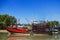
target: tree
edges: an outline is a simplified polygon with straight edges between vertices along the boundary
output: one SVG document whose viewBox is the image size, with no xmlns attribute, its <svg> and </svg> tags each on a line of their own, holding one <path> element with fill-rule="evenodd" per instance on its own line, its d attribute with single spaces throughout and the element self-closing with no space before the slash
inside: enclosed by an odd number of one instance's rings
<svg viewBox="0 0 60 40">
<path fill-rule="evenodd" d="M 52 26 L 52 27 L 56 25 L 57 27 L 59 24 L 59 22 L 57 21 L 50 21 L 49 24 L 50 22 L 50 26 Z"/>
<path fill-rule="evenodd" d="M 0 15 L 0 29 L 5 29 L 5 26 L 9 26 L 15 23 L 16 23 L 16 18 L 7 14 L 2 14 L 4 15 Z"/>
</svg>

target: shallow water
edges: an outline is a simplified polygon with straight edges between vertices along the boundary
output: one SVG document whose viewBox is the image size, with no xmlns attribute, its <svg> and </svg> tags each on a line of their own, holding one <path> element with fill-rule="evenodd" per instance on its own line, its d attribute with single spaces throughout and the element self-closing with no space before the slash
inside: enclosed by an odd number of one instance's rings
<svg viewBox="0 0 60 40">
<path fill-rule="evenodd" d="M 8 33 L 0 33 L 0 40 L 60 40 L 60 35 L 56 35 L 50 36 L 12 36 L 8 37 L 7 34 Z"/>
</svg>

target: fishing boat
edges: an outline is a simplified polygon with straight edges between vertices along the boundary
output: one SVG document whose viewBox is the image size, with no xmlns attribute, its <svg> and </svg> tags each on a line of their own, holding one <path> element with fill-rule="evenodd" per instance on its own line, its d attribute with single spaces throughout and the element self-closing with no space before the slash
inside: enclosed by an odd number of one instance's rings
<svg viewBox="0 0 60 40">
<path fill-rule="evenodd" d="M 8 31 L 12 33 L 24 33 L 28 32 L 24 29 L 20 29 L 8 27 L 6 28 L 7 30 Z"/>
<path fill-rule="evenodd" d="M 17 25 L 18 28 L 14 27 L 6 27 L 6 30 L 10 32 L 11 33 L 27 33 L 27 30 L 22 28 L 19 28 L 20 26 L 21 27 L 20 25 L 19 27 Z"/>
</svg>

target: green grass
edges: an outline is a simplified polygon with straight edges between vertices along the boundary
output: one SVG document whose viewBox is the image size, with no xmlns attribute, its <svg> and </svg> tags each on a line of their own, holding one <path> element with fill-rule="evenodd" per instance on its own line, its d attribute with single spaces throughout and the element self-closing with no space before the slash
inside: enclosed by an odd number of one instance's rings
<svg viewBox="0 0 60 40">
<path fill-rule="evenodd" d="M 6 40 L 8 36 L 7 37 L 7 33 L 0 33 L 0 40 Z"/>
</svg>

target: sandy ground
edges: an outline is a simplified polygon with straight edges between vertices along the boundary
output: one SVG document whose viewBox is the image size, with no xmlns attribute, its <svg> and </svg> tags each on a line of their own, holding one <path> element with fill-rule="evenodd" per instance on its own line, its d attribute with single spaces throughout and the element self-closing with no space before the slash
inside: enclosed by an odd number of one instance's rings
<svg viewBox="0 0 60 40">
<path fill-rule="evenodd" d="M 8 31 L 6 30 L 0 30 L 0 33 L 8 33 Z"/>
</svg>

